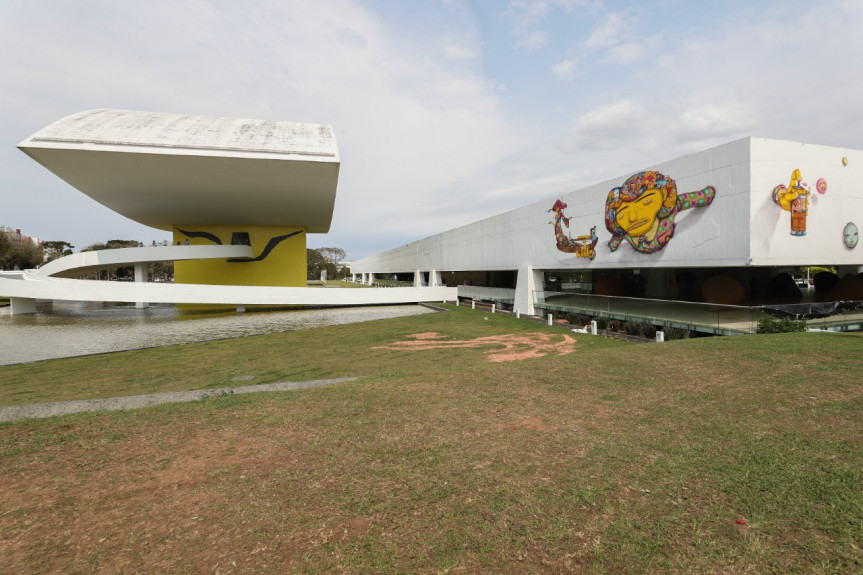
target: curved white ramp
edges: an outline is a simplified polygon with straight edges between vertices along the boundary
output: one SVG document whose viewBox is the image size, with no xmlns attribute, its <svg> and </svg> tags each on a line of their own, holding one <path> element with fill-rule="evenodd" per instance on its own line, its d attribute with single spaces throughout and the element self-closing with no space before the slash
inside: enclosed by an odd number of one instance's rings
<svg viewBox="0 0 863 575">
<path fill-rule="evenodd" d="M 4 277 L 0 278 L 0 294 L 15 298 L 78 301 L 95 301 L 208 304 L 249 305 L 373 305 L 455 300 L 457 296 L 457 288 L 439 287 L 373 288 L 369 289 L 247 286 L 119 282 L 71 279 L 45 276 L 29 270 L 23 274 L 24 281 Z"/>
<path fill-rule="evenodd" d="M 138 267 L 150 262 L 238 257 L 252 257 L 252 248 L 248 246 L 189 246 L 183 245 L 104 250 L 74 254 L 51 262 L 40 269 L 0 273 L 0 293 L 11 298 L 13 314 L 36 313 L 35 300 L 135 302 L 193 304 L 213 304 L 239 306 L 252 305 L 278 306 L 283 305 L 380 305 L 452 300 L 457 299 L 457 288 L 437 287 L 384 288 L 374 289 L 332 289 L 320 288 L 186 284 L 135 282 L 118 282 L 70 279 L 85 271 L 134 265 Z"/>
<path fill-rule="evenodd" d="M 253 251 L 250 246 L 240 245 L 180 245 L 178 246 L 158 246 L 109 249 L 76 253 L 53 260 L 38 269 L 37 273 L 47 276 L 74 277 L 86 272 L 104 269 L 110 269 L 142 263 L 206 259 L 220 259 L 253 257 Z"/>
</svg>

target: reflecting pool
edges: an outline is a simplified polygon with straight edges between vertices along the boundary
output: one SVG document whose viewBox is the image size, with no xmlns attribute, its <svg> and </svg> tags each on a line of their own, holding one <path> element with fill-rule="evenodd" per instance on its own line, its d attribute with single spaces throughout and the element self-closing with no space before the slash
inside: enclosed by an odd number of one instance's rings
<svg viewBox="0 0 863 575">
<path fill-rule="evenodd" d="M 36 314 L 12 316 L 8 307 L 0 308 L 0 366 L 49 359 L 256 335 L 430 313 L 430 309 L 417 305 L 381 306 L 274 311 L 220 312 L 184 312 L 169 304 L 152 305 L 145 309 L 136 309 L 133 304 L 118 304 L 83 302 L 57 302 L 38 305 Z"/>
</svg>

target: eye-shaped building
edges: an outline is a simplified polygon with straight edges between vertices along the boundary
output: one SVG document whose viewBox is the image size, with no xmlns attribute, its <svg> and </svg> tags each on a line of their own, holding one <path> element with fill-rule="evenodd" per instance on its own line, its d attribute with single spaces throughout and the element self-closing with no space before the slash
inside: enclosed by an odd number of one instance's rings
<svg viewBox="0 0 863 575">
<path fill-rule="evenodd" d="M 299 123 L 104 109 L 74 113 L 38 131 L 19 145 L 20 149 L 71 185 L 103 205 L 141 224 L 172 232 L 174 245 L 243 245 L 252 247 L 249 257 L 177 261 L 175 268 L 176 283 L 265 286 L 306 286 L 306 233 L 327 233 L 332 220 L 340 163 L 335 135 L 331 126 Z"/>
</svg>

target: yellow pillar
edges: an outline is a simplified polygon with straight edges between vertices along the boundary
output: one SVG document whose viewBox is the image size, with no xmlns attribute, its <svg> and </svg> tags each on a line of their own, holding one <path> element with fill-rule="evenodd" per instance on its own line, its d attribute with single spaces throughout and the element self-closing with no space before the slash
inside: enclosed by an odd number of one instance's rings
<svg viewBox="0 0 863 575">
<path fill-rule="evenodd" d="M 175 283 L 224 285 L 273 286 L 306 287 L 306 233 L 304 228 L 268 226 L 192 226 L 178 225 L 174 227 L 173 240 L 174 245 L 250 245 L 254 254 L 250 259 L 176 261 L 174 267 Z"/>
</svg>

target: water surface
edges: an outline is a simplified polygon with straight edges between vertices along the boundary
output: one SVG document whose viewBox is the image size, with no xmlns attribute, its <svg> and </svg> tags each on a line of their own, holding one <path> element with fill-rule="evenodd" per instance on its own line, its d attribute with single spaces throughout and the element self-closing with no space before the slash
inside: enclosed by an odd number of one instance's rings
<svg viewBox="0 0 863 575">
<path fill-rule="evenodd" d="M 418 305 L 378 306 L 281 311 L 215 312 L 183 312 L 169 304 L 152 305 L 145 309 L 136 309 L 134 305 L 91 302 L 56 302 L 52 304 L 39 304 L 36 314 L 12 316 L 8 307 L 0 309 L 0 366 L 41 360 L 247 336 L 429 313 L 428 309 Z"/>
</svg>

